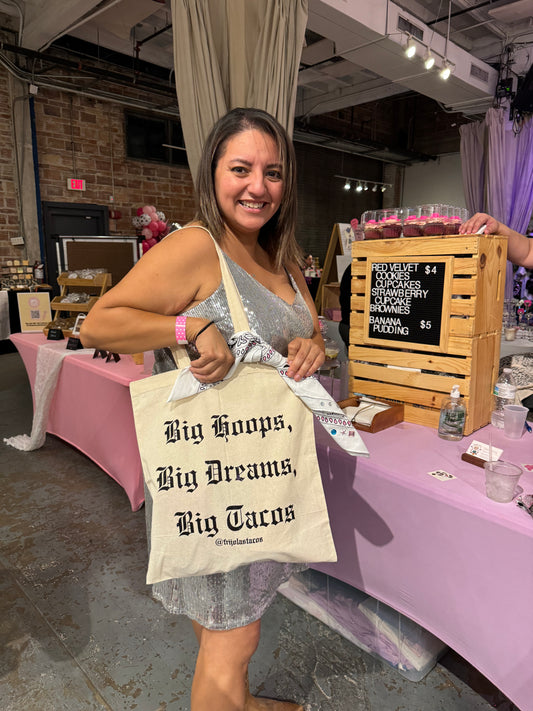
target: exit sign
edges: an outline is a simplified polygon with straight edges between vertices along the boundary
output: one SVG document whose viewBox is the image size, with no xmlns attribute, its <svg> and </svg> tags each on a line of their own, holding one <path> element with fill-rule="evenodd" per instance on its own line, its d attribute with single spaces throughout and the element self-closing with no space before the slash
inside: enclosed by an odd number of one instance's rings
<svg viewBox="0 0 533 711">
<path fill-rule="evenodd" d="M 67 188 L 70 190 L 84 191 L 85 189 L 85 180 L 82 179 L 70 178 L 68 179 L 67 180 Z"/>
</svg>

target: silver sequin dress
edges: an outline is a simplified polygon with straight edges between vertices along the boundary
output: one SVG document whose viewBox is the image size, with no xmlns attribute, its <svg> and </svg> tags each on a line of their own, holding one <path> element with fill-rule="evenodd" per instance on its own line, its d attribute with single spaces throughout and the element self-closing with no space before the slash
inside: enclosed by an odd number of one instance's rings
<svg viewBox="0 0 533 711">
<path fill-rule="evenodd" d="M 307 566 L 301 565 L 262 561 L 225 573 L 169 580 L 154 584 L 152 590 L 154 597 L 159 600 L 169 612 L 188 616 L 209 629 L 226 630 L 246 625 L 260 618 L 275 596 L 277 588 L 290 577 L 292 573 Z M 289 304 L 271 292 L 226 256 L 227 263 L 241 297 L 251 329 L 259 335 L 283 355 L 287 354 L 288 343 L 295 337 L 311 337 L 313 330 L 312 316 L 292 277 L 291 282 L 295 291 L 294 304 Z M 223 335 L 228 338 L 234 333 L 224 288 L 222 283 L 210 297 L 186 312 L 188 316 L 201 317 L 213 320 Z M 155 373 L 162 372 L 175 367 L 169 351 L 165 349 L 155 352 Z M 148 493 L 145 489 L 147 526 L 150 531 L 152 505 Z"/>
</svg>

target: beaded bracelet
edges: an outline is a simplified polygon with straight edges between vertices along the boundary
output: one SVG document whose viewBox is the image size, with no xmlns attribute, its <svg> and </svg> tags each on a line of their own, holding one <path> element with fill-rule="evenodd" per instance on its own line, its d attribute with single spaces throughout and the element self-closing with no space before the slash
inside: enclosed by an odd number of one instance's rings
<svg viewBox="0 0 533 711">
<path fill-rule="evenodd" d="M 203 327 L 199 330 L 194 339 L 193 344 L 196 344 L 196 342 L 199 336 L 200 335 L 212 325 L 216 324 L 215 323 L 214 321 L 211 321 L 208 323 Z"/>
<path fill-rule="evenodd" d="M 175 333 L 176 341 L 178 345 L 183 345 L 188 343 L 186 333 L 186 323 L 187 317 L 183 316 L 177 316 L 175 324 Z"/>
</svg>

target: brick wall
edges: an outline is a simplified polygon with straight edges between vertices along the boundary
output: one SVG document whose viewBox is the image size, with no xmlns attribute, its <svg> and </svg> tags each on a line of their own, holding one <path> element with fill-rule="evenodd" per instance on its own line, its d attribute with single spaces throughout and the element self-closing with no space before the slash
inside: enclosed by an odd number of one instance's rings
<svg viewBox="0 0 533 711">
<path fill-rule="evenodd" d="M 41 197 L 42 201 L 88 203 L 105 205 L 122 213 L 122 219 L 110 221 L 110 234 L 132 235 L 134 231 L 131 220 L 139 206 L 152 204 L 165 213 L 167 220 L 183 223 L 191 219 L 195 210 L 192 180 L 188 169 L 148 161 L 134 160 L 126 157 L 124 106 L 63 92 L 41 89 L 35 99 L 35 109 Z M 86 182 L 86 189 L 83 193 L 67 190 L 67 179 L 71 177 L 83 178 Z"/>
<path fill-rule="evenodd" d="M 11 245 L 10 238 L 18 235 L 19 231 L 18 203 L 16 189 L 15 166 L 15 157 L 13 140 L 11 110 L 11 101 L 9 97 L 9 80 L 6 72 L 0 69 L 0 257 L 24 257 L 19 248 Z"/>
</svg>

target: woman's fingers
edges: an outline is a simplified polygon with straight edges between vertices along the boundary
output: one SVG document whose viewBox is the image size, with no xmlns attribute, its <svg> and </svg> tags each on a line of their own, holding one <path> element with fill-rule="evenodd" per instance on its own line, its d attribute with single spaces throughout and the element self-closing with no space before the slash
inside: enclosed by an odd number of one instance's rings
<svg viewBox="0 0 533 711">
<path fill-rule="evenodd" d="M 230 369 L 234 361 L 234 359 L 222 335 L 214 324 L 200 334 L 195 343 L 197 349 L 199 353 L 199 358 L 191 362 L 190 371 L 200 382 L 216 382 L 222 379 Z"/>
<path fill-rule="evenodd" d="M 299 381 L 315 373 L 325 360 L 324 350 L 311 339 L 297 338 L 289 343 L 288 352 L 288 356 L 289 368 L 287 372 L 287 376 Z"/>
</svg>

